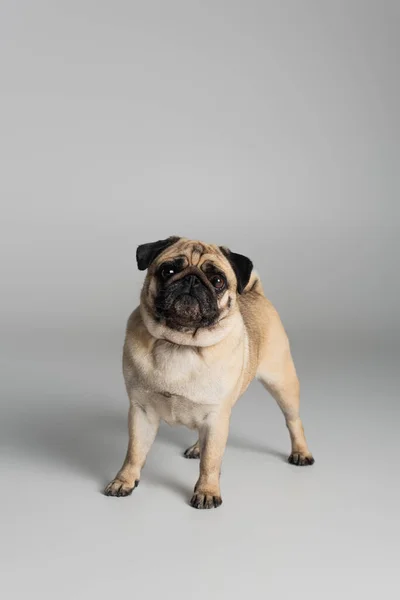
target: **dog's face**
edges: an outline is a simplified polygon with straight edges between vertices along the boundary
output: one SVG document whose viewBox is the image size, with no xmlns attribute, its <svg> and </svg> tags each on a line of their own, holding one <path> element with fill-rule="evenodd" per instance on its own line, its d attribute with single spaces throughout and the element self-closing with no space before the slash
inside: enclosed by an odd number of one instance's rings
<svg viewBox="0 0 400 600">
<path fill-rule="evenodd" d="M 214 330 L 235 311 L 237 294 L 242 292 L 249 281 L 252 269 L 252 262 L 245 257 L 231 252 L 224 248 L 182 238 L 171 237 L 165 240 L 139 246 L 137 252 L 137 260 L 139 269 L 148 271 L 142 294 L 141 303 L 146 315 L 147 325 L 151 324 L 151 332 L 158 337 L 171 338 L 171 332 L 179 332 L 181 341 L 186 336 L 193 338 L 200 332 Z"/>
</svg>

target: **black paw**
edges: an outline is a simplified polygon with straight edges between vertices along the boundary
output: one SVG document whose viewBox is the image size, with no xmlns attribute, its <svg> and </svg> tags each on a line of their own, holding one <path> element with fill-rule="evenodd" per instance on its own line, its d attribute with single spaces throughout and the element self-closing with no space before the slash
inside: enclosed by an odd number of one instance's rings
<svg viewBox="0 0 400 600">
<path fill-rule="evenodd" d="M 199 459 L 200 457 L 200 450 L 197 444 L 195 444 L 187 449 L 184 453 L 184 457 L 190 459 Z"/>
<path fill-rule="evenodd" d="M 139 484 L 139 480 L 136 480 L 133 487 L 129 487 L 127 484 L 116 478 L 107 485 L 104 491 L 105 496 L 122 497 L 129 496 L 132 492 Z"/>
<path fill-rule="evenodd" d="M 190 501 L 190 505 L 194 508 L 199 509 L 208 509 L 215 508 L 219 507 L 222 503 L 222 498 L 219 496 L 207 494 L 208 493 L 195 492 Z"/>
<path fill-rule="evenodd" d="M 308 466 L 313 465 L 315 461 L 312 455 L 306 455 L 298 452 L 294 452 L 289 456 L 288 461 L 289 463 L 298 466 Z"/>
</svg>

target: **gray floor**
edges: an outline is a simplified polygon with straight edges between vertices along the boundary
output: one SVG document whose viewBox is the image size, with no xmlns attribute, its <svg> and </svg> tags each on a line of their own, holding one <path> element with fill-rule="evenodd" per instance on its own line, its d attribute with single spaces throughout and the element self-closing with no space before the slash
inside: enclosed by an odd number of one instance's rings
<svg viewBox="0 0 400 600">
<path fill-rule="evenodd" d="M 111 335 L 56 331 L 40 334 L 40 350 L 25 345 L 23 357 L 16 361 L 20 340 L 12 349 L 5 371 L 6 404 L 1 423 L 1 508 L 2 588 L 9 598 L 104 598 L 116 595 L 150 598 L 165 594 L 167 598 L 287 598 L 291 596 L 313 598 L 396 597 L 399 541 L 398 408 L 397 393 L 398 357 L 390 346 L 370 337 L 361 341 L 333 338 L 292 336 L 295 358 L 302 381 L 303 419 L 316 463 L 313 468 L 297 468 L 285 462 L 290 443 L 278 407 L 256 383 L 236 407 L 222 474 L 223 507 L 212 511 L 196 511 L 187 504 L 197 476 L 198 462 L 183 459 L 182 450 L 193 441 L 193 432 L 163 426 L 148 459 L 140 486 L 131 497 L 118 499 L 102 496 L 101 489 L 117 470 L 125 453 L 127 404 L 120 372 L 120 337 Z"/>
</svg>

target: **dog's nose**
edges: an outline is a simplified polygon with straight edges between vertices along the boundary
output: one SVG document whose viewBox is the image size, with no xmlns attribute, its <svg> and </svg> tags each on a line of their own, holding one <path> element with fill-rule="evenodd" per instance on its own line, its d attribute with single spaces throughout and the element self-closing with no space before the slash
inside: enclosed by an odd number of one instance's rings
<svg viewBox="0 0 400 600">
<path fill-rule="evenodd" d="M 196 287 L 200 285 L 200 281 L 198 277 L 197 276 L 192 274 L 192 275 L 187 276 L 185 279 L 188 285 L 190 292 L 190 289 Z"/>
</svg>

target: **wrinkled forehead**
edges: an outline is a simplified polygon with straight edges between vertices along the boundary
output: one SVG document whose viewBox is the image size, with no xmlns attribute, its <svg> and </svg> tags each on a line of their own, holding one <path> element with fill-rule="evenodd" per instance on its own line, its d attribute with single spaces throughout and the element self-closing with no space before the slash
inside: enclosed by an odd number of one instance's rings
<svg viewBox="0 0 400 600">
<path fill-rule="evenodd" d="M 197 241 L 185 240 L 180 240 L 170 247 L 157 258 L 157 264 L 159 265 L 167 261 L 180 259 L 184 268 L 192 266 L 201 268 L 207 265 L 213 265 L 225 270 L 229 269 L 229 264 L 219 248 L 217 246 Z"/>
</svg>

